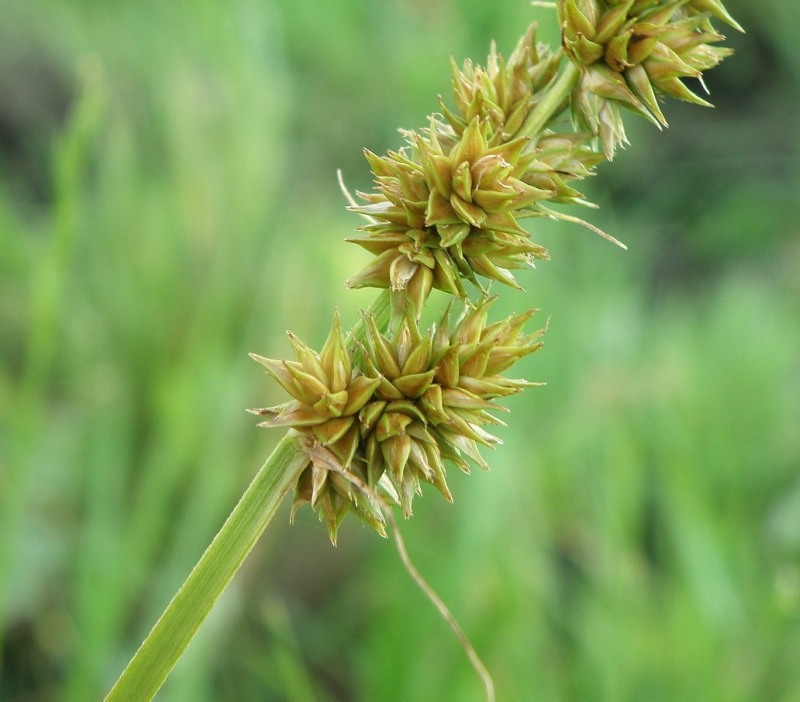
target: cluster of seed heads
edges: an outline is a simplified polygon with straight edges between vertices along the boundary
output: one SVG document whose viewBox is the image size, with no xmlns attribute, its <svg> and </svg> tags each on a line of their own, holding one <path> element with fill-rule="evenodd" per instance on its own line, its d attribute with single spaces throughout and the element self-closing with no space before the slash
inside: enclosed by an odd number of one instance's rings
<svg viewBox="0 0 800 702">
<path fill-rule="evenodd" d="M 667 124 L 659 105 L 658 96 L 666 95 L 704 106 L 711 105 L 687 87 L 682 79 L 691 78 L 702 81 L 702 72 L 713 67 L 732 53 L 732 49 L 712 46 L 725 38 L 712 27 L 711 17 L 722 20 L 737 29 L 742 30 L 718 0 L 564 0 L 557 4 L 565 53 L 581 70 L 581 79 L 573 95 L 573 113 L 578 123 L 601 137 L 606 156 L 610 158 L 618 145 L 626 142 L 624 129 L 619 113 L 619 107 L 627 107 L 661 126 Z"/>
<path fill-rule="evenodd" d="M 711 45 L 724 39 L 710 24 L 716 18 L 738 28 L 719 0 L 560 0 L 555 4 L 562 31 L 562 47 L 556 51 L 535 41 L 535 24 L 523 35 L 507 61 L 492 47 L 485 66 L 452 64 L 453 108 L 440 98 L 440 110 L 422 130 L 402 132 L 406 145 L 383 156 L 366 151 L 376 187 L 349 208 L 369 220 L 351 240 L 375 257 L 346 283 L 350 287 L 381 287 L 391 292 L 392 317 L 387 330 L 365 312 L 362 338 L 347 342 L 337 312 L 325 346 L 317 353 L 290 333 L 296 360 L 275 360 L 253 355 L 291 396 L 290 402 L 251 411 L 266 418 L 260 426 L 290 428 L 305 435 L 313 449 L 296 487 L 293 511 L 308 502 L 326 523 L 333 542 L 345 514 L 352 511 L 381 534 L 385 533 L 383 503 L 398 505 L 407 517 L 423 483 L 434 485 L 448 500 L 452 499 L 446 480 L 446 463 L 468 472 L 471 464 L 487 468 L 479 449 L 500 442 L 487 428 L 499 424 L 497 400 L 534 384 L 503 375 L 516 361 L 540 348 L 542 331 L 527 335 L 522 329 L 535 310 L 489 323 L 490 298 L 483 280 L 520 288 L 512 272 L 549 257 L 547 250 L 533 240 L 521 220 L 544 217 L 580 221 L 548 205 L 590 205 L 574 186 L 626 141 L 619 108 L 626 108 L 664 126 L 666 122 L 658 101 L 667 96 L 708 105 L 682 82 L 718 64 L 731 50 Z M 463 311 L 457 315 L 450 304 L 437 323 L 426 330 L 419 328 L 422 311 L 434 287 L 460 300 Z M 555 102 L 550 97 L 568 76 L 575 75 L 570 89 Z M 469 285 L 477 292 L 478 302 L 469 301 Z"/>
<path fill-rule="evenodd" d="M 521 331 L 534 310 L 489 325 L 488 311 L 495 298 L 486 298 L 474 307 L 467 307 L 454 323 L 449 307 L 438 323 L 423 333 L 409 306 L 398 328 L 390 335 L 380 331 L 373 316 L 367 315 L 362 367 L 355 368 L 336 313 L 329 337 L 318 355 L 291 334 L 296 360 L 284 361 L 254 356 L 294 399 L 277 406 L 252 411 L 267 418 L 260 426 L 293 428 L 305 432 L 327 451 L 313 453 L 296 489 L 294 509 L 307 502 L 321 510 L 333 540 L 343 518 L 351 508 L 365 521 L 384 535 L 384 517 L 375 495 L 400 506 L 407 517 L 411 514 L 413 497 L 421 492 L 421 482 L 435 486 L 449 501 L 452 497 L 446 481 L 445 460 L 469 473 L 469 460 L 482 467 L 488 468 L 477 447 L 497 444 L 499 440 L 484 427 L 502 424 L 491 412 L 505 409 L 493 401 L 533 385 L 525 380 L 508 378 L 502 374 L 520 358 L 540 348 L 540 332 L 527 336 Z M 360 483 L 372 489 L 359 490 Z"/>
</svg>

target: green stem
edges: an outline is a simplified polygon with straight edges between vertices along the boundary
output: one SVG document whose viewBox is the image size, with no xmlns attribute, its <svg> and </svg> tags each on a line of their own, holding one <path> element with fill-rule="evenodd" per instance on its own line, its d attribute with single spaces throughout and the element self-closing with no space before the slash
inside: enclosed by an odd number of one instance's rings
<svg viewBox="0 0 800 702">
<path fill-rule="evenodd" d="M 278 444 L 249 486 L 214 539 L 140 647 L 107 696 L 104 702 L 147 702 L 153 698 L 221 594 L 259 538 L 285 496 L 295 485 L 301 472 L 308 463 L 307 449 L 300 435 L 290 430 Z"/>
<path fill-rule="evenodd" d="M 364 313 L 372 315 L 376 318 L 376 323 L 379 329 L 385 328 L 390 316 L 391 310 L 391 292 L 387 289 L 383 289 L 369 307 Z M 366 337 L 366 328 L 363 313 L 347 336 L 346 341 L 348 348 L 357 342 L 363 342 Z"/>
<path fill-rule="evenodd" d="M 531 137 L 539 135 L 551 119 L 565 109 L 566 103 L 580 76 L 580 70 L 575 64 L 568 60 L 560 75 L 547 91 L 531 112 L 515 136 L 517 137 L 526 136 Z"/>
<path fill-rule="evenodd" d="M 359 344 L 364 344 L 366 337 L 366 333 L 365 314 L 369 314 L 374 316 L 379 329 L 386 329 L 391 315 L 391 292 L 387 289 L 380 291 L 378 296 L 373 302 L 367 310 L 362 313 L 360 317 L 347 336 L 346 343 L 348 348 L 353 348 L 353 362 L 356 367 L 360 367 L 363 360 L 363 356 Z"/>
<path fill-rule="evenodd" d="M 107 696 L 104 702 L 146 702 L 152 699 L 164 682 L 213 606 L 265 529 L 285 495 L 293 488 L 309 459 L 301 435 L 291 431 L 284 436 L 258 473 L 214 539 L 159 619 Z M 388 322 L 391 306 L 389 290 L 382 292 L 368 310 L 382 328 Z M 365 327 L 362 316 L 348 336 L 348 345 L 364 341 Z"/>
</svg>

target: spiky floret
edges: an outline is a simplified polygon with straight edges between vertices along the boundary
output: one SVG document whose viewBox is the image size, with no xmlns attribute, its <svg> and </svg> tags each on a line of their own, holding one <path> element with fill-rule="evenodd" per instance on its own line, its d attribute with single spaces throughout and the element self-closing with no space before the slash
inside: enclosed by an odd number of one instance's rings
<svg viewBox="0 0 800 702">
<path fill-rule="evenodd" d="M 364 461 L 371 484 L 387 474 L 396 490 L 404 513 L 410 514 L 414 495 L 421 493 L 421 482 L 433 484 L 450 500 L 443 460 L 448 460 L 464 471 L 469 472 L 468 459 L 484 468 L 488 468 L 479 451 L 479 446 L 491 447 L 500 441 L 483 427 L 502 424 L 491 412 L 504 409 L 492 400 L 523 390 L 533 384 L 523 380 L 506 378 L 502 374 L 520 358 L 541 347 L 540 334 L 521 336 L 522 325 L 534 314 L 533 310 L 487 326 L 486 320 L 493 297 L 464 313 L 450 332 L 449 308 L 440 321 L 425 334 L 420 333 L 414 314 L 408 313 L 391 339 L 379 331 L 372 320 L 368 320 L 365 360 L 367 374 L 382 378 L 373 400 L 360 413 L 364 453 L 355 458 Z"/>
<path fill-rule="evenodd" d="M 414 315 L 407 314 L 391 340 L 379 331 L 372 316 L 367 318 L 367 346 L 364 354 L 365 364 L 369 373 L 381 379 L 371 402 L 360 413 L 362 445 L 363 450 L 359 457 L 363 462 L 370 484 L 375 484 L 386 474 L 395 488 L 406 516 L 410 515 L 413 496 L 421 492 L 420 480 L 436 486 L 449 501 L 452 497 L 446 483 L 443 459 L 436 441 L 429 431 L 430 420 L 420 399 L 434 386 L 435 367 L 432 362 L 432 335 L 430 331 L 424 335 L 420 333 Z"/>
<path fill-rule="evenodd" d="M 741 29 L 718 0 L 560 0 L 557 5 L 565 54 L 581 69 L 580 81 L 573 94 L 573 113 L 580 124 L 601 138 L 607 157 L 611 158 L 617 146 L 626 141 L 619 109 L 625 107 L 646 117 L 658 125 L 667 126 L 657 96 L 669 96 L 709 107 L 708 102 L 690 90 L 683 81 L 687 78 L 702 80 L 702 73 L 732 53 L 730 49 L 712 46 L 725 38 L 710 25 L 712 16 Z"/>
<path fill-rule="evenodd" d="M 316 353 L 289 331 L 288 335 L 297 360 L 277 360 L 251 354 L 293 399 L 273 407 L 253 409 L 249 411 L 266 418 L 259 427 L 291 427 L 307 436 L 312 443 L 325 447 L 342 471 L 350 469 L 360 440 L 358 414 L 371 398 L 380 381 L 366 376 L 353 367 L 352 356 L 346 345 L 337 312 L 329 336 L 320 352 Z M 330 470 L 330 463 L 310 461 L 296 487 L 292 516 L 300 505 L 309 502 L 326 519 L 333 541 L 339 524 L 352 505 L 366 521 L 381 532 L 383 528 L 382 515 L 370 496 L 356 491 L 341 472 Z"/>
<path fill-rule="evenodd" d="M 411 514 L 413 497 L 421 492 L 421 483 L 433 484 L 449 501 L 452 497 L 446 482 L 445 460 L 468 472 L 468 459 L 484 468 L 488 468 L 477 447 L 500 443 L 485 427 L 502 423 L 490 412 L 504 409 L 493 400 L 522 390 L 534 384 L 502 375 L 519 359 L 540 347 L 539 334 L 522 335 L 522 328 L 533 310 L 487 326 L 487 314 L 493 298 L 467 310 L 451 328 L 449 308 L 438 324 L 423 334 L 411 309 L 393 334 L 380 333 L 373 317 L 366 315 L 366 347 L 362 349 L 363 369 L 355 369 L 336 315 L 330 337 L 318 354 L 291 335 L 296 361 L 280 361 L 253 355 L 294 399 L 282 404 L 250 411 L 266 419 L 259 427 L 290 427 L 306 436 L 311 447 L 308 464 L 297 484 L 292 514 L 302 505 L 309 502 L 327 524 L 332 542 L 345 515 L 351 509 L 382 535 L 386 524 L 375 495 L 379 492 L 389 503 L 400 504 L 406 517 Z"/>
<path fill-rule="evenodd" d="M 369 218 L 371 223 L 361 228 L 365 235 L 348 239 L 375 255 L 375 259 L 346 283 L 351 287 L 381 287 L 404 292 L 419 310 L 433 287 L 465 299 L 464 279 L 480 287 L 480 276 L 519 288 L 512 272 L 549 256 L 542 246 L 531 241 L 529 233 L 520 225 L 521 218 L 553 215 L 542 206 L 545 201 L 584 203 L 583 196 L 566 183 L 586 177 L 603 157 L 573 135 L 561 135 L 549 130 L 532 138 L 514 137 L 555 75 L 561 57 L 535 42 L 535 26 L 531 26 L 506 62 L 492 46 L 485 68 L 466 61 L 462 69 L 452 63 L 455 106 L 451 111 L 440 98 L 443 115 L 431 115 L 429 127 L 418 132 L 405 131 L 406 147 L 383 156 L 365 152 L 375 177 L 376 191 L 358 194 L 366 203 L 349 208 Z"/>
<path fill-rule="evenodd" d="M 476 65 L 470 60 L 465 61 L 461 68 L 451 59 L 451 78 L 455 107 L 452 111 L 440 97 L 440 108 L 445 119 L 459 136 L 477 116 L 490 124 L 492 145 L 512 140 L 537 102 L 539 96 L 557 74 L 561 56 L 547 46 L 536 42 L 536 24 L 531 24 L 526 32 L 520 39 L 507 61 L 497 51 L 493 42 L 485 66 Z"/>
</svg>

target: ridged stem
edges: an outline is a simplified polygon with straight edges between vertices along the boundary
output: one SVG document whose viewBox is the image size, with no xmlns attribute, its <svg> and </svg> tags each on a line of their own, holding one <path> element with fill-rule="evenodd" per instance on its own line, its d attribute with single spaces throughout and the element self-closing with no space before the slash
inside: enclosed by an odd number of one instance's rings
<svg viewBox="0 0 800 702">
<path fill-rule="evenodd" d="M 546 91 L 544 95 L 531 112 L 515 136 L 520 137 L 525 136 L 532 137 L 540 134 L 551 119 L 565 109 L 570 95 L 580 77 L 580 70 L 575 64 L 568 60 L 557 79 Z"/>
<path fill-rule="evenodd" d="M 104 702 L 149 702 L 160 688 L 217 600 L 258 540 L 285 496 L 293 487 L 308 462 L 308 454 L 302 436 L 291 430 L 282 439 L 257 474 L 226 521 L 106 697 Z"/>
<path fill-rule="evenodd" d="M 352 346 L 358 342 L 364 342 L 366 338 L 366 328 L 364 314 L 374 315 L 378 329 L 384 329 L 388 323 L 391 312 L 391 292 L 387 289 L 383 289 L 370 306 L 361 316 L 348 334 L 346 341 L 348 347 Z"/>
</svg>

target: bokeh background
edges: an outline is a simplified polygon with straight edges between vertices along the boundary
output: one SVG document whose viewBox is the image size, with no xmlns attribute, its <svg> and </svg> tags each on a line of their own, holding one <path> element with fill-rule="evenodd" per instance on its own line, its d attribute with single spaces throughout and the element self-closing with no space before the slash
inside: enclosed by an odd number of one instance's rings
<svg viewBox="0 0 800 702">
<path fill-rule="evenodd" d="M 278 436 L 257 428 L 243 408 L 279 402 L 278 390 L 245 355 L 289 356 L 286 327 L 314 346 L 325 338 L 334 305 L 351 324 L 374 293 L 345 291 L 342 281 L 367 259 L 343 241 L 360 222 L 344 210 L 335 169 L 353 189 L 370 187 L 362 146 L 380 152 L 400 144 L 396 128 L 421 126 L 449 85 L 448 57 L 484 59 L 491 37 L 506 54 L 532 19 L 540 19 L 540 39 L 555 40 L 553 13 L 520 0 L 312 0 L 138 0 L 1 0 L 0 28 L 0 698 L 6 702 L 100 699 L 220 525 Z M 625 253 L 581 228 L 534 221 L 534 237 L 551 249 L 552 259 L 520 277 L 527 292 L 502 295 L 506 312 L 537 305 L 550 324 L 544 349 L 525 361 L 521 374 L 548 384 L 509 401 L 512 412 L 489 473 L 452 474 L 453 506 L 429 489 L 402 530 L 418 566 L 453 609 L 494 675 L 501 701 L 800 701 L 800 220 L 800 9 L 786 0 L 731 0 L 727 5 L 749 32 L 728 37 L 738 53 L 707 76 L 716 111 L 670 103 L 668 132 L 629 119 L 631 145 L 584 188 L 601 210 L 581 213 L 630 245 Z M 313 513 L 305 509 L 291 528 L 283 508 L 159 695 L 159 700 L 376 701 L 480 700 L 480 686 L 452 635 L 402 569 L 392 544 L 350 521 L 334 549 Z"/>
</svg>

